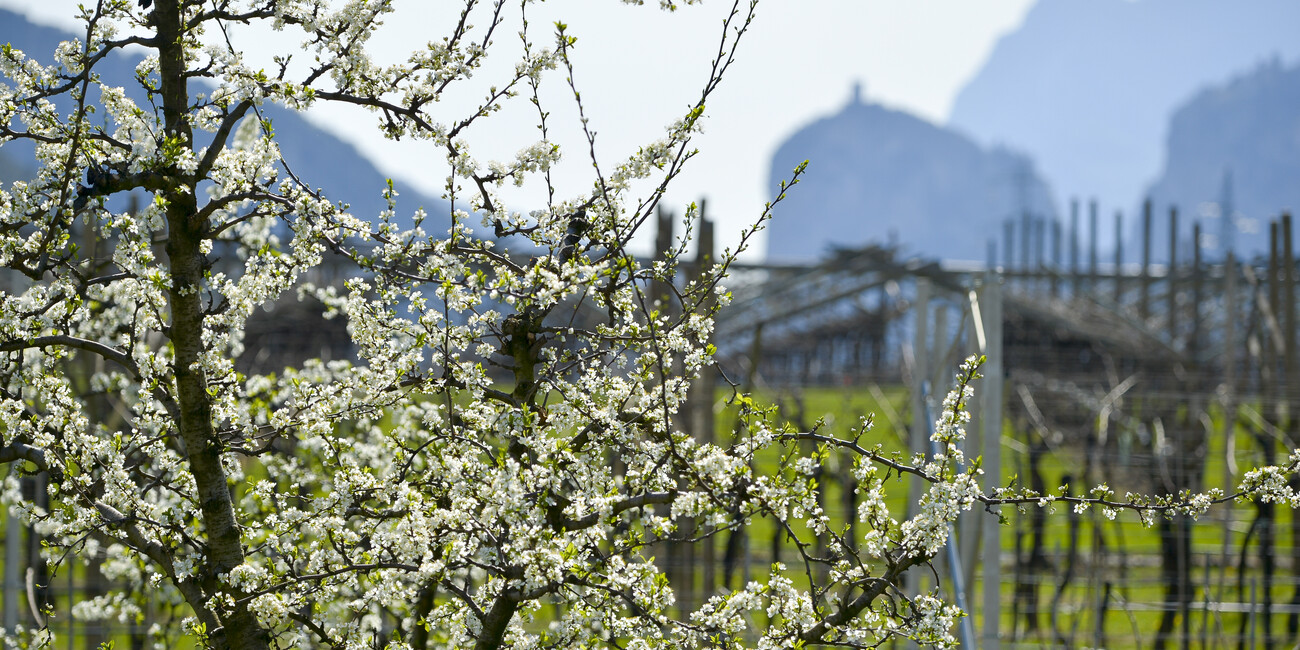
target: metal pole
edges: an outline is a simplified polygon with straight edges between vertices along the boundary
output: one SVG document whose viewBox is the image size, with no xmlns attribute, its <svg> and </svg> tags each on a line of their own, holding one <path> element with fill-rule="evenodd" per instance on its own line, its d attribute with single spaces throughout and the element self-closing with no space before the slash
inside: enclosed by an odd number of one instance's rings
<svg viewBox="0 0 1300 650">
<path fill-rule="evenodd" d="M 985 342 L 981 405 L 981 434 L 983 446 L 984 491 L 987 495 L 1000 485 L 1001 477 L 1002 394 L 1003 389 L 1001 277 L 996 273 L 987 272 L 981 289 L 980 306 Z M 997 516 L 987 515 L 983 518 L 982 541 L 983 594 L 981 647 L 985 650 L 999 650 L 999 624 L 1001 597 L 1001 566 L 1000 523 Z"/>
<path fill-rule="evenodd" d="M 911 425 L 910 448 L 912 453 L 924 453 L 928 448 L 928 426 L 925 420 L 924 385 L 930 372 L 929 329 L 929 306 L 932 289 L 930 281 L 925 278 L 916 278 L 916 303 L 914 309 L 914 331 L 911 403 L 912 421 Z M 924 480 L 912 474 L 909 481 L 908 515 L 909 519 L 919 513 L 919 501 L 925 489 Z M 911 569 L 907 575 L 908 586 L 919 591 L 925 572 Z"/>
<path fill-rule="evenodd" d="M 976 580 L 975 574 L 978 563 L 979 542 L 982 512 L 977 507 L 960 514 L 957 523 L 957 531 L 961 564 L 965 586 L 964 593 L 967 603 L 973 602 L 977 596 L 973 591 Z M 966 313 L 970 318 L 970 326 L 967 330 L 964 346 L 966 356 L 983 354 L 986 347 L 986 337 L 983 331 L 983 326 L 977 290 L 969 290 L 967 297 Z M 981 403 L 976 399 L 968 406 L 972 424 L 968 427 L 967 436 L 962 446 L 969 458 L 979 454 L 982 447 L 982 438 L 979 424 L 982 420 Z"/>
<path fill-rule="evenodd" d="M 17 518 L 6 512 L 5 521 L 5 558 L 4 581 L 4 627 L 6 631 L 12 632 L 18 623 L 19 601 L 21 597 L 23 587 L 19 576 L 21 562 L 22 544 L 21 527 Z"/>
<path fill-rule="evenodd" d="M 960 556 L 958 552 L 954 527 L 953 523 L 949 523 L 947 533 L 946 554 L 954 598 L 958 607 L 964 612 L 970 612 L 966 596 L 966 587 L 964 573 Z M 968 648 L 976 647 L 974 641 L 975 636 L 970 614 L 961 618 L 959 625 L 959 633 L 961 637 L 961 645 Z M 934 430 L 933 415 L 930 410 L 926 398 L 925 417 L 927 424 L 927 436 L 930 440 L 931 453 L 936 455 L 942 452 L 939 441 L 933 439 Z M 965 470 L 964 466 L 958 466 L 957 471 L 961 472 Z M 929 398 L 928 391 L 924 397 Z"/>
</svg>

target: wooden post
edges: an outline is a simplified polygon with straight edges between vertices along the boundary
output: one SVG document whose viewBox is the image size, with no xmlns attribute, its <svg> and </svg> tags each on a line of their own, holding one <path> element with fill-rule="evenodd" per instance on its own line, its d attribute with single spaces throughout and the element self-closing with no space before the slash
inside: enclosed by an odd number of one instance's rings
<svg viewBox="0 0 1300 650">
<path fill-rule="evenodd" d="M 667 251 L 673 246 L 674 228 L 674 223 L 675 219 L 674 215 L 661 204 L 657 208 L 656 216 L 657 216 L 656 245 L 655 254 L 658 256 L 664 256 Z"/>
<path fill-rule="evenodd" d="M 1001 485 L 1002 394 L 1003 384 L 1002 335 L 1002 305 L 1000 277 L 997 273 L 986 273 L 980 296 L 981 315 L 986 339 L 984 378 L 981 382 L 981 437 L 983 445 L 983 491 L 988 494 Z M 999 624 L 1001 597 L 1001 552 L 1000 539 L 1001 527 L 998 517 L 990 514 L 983 517 L 981 541 L 982 545 L 983 593 L 981 647 L 985 650 L 999 650 Z"/>
<path fill-rule="evenodd" d="M 1261 571 L 1261 589 L 1263 600 L 1260 616 L 1264 639 L 1272 639 L 1273 579 L 1275 571 L 1275 524 L 1276 506 L 1271 502 L 1257 502 L 1259 523 L 1257 550 Z M 1270 224 L 1269 297 L 1275 320 L 1284 320 L 1278 313 L 1280 302 L 1279 272 L 1281 247 L 1279 240 L 1279 225 L 1276 221 Z M 1285 349 L 1279 350 L 1270 345 L 1272 351 L 1264 356 L 1271 388 L 1266 394 L 1274 400 L 1273 425 L 1280 425 L 1283 420 L 1284 399 L 1281 390 L 1286 380 L 1278 378 L 1278 356 L 1285 356 Z M 1275 462 L 1277 442 L 1271 435 L 1261 432 L 1256 437 L 1263 450 L 1262 465 L 1271 465 Z M 1280 343 L 1285 348 L 1287 339 L 1284 335 Z"/>
<path fill-rule="evenodd" d="M 1167 290 L 1167 307 L 1168 311 L 1167 318 L 1168 334 L 1171 348 L 1176 348 L 1178 339 L 1177 324 L 1177 285 L 1176 281 L 1177 267 L 1177 253 L 1178 215 L 1177 206 L 1171 206 L 1169 218 L 1169 260 L 1166 274 Z"/>
<path fill-rule="evenodd" d="M 690 406 L 692 435 L 702 444 L 713 444 L 715 440 L 713 407 L 715 387 L 715 369 L 706 367 L 700 373 L 691 387 Z M 699 565 L 701 577 L 701 597 L 706 599 L 712 596 L 716 587 L 716 558 L 715 550 L 716 536 L 708 536 L 696 544 L 686 544 L 687 568 L 685 574 L 687 595 L 693 590 L 695 565 Z M 705 200 L 700 200 L 700 225 L 695 270 L 697 277 L 705 277 L 715 260 L 715 230 L 713 221 L 707 218 Z M 709 309 L 715 299 L 711 291 L 699 308 L 703 310 Z M 692 604 L 699 600 L 692 598 L 682 605 Z"/>
<path fill-rule="evenodd" d="M 1014 265 L 1014 222 L 1011 218 L 1004 221 L 1004 266 L 1007 271 L 1012 270 Z"/>
<path fill-rule="evenodd" d="M 1280 293 L 1278 279 L 1278 274 L 1281 261 L 1278 223 L 1274 221 L 1269 225 L 1270 245 L 1270 252 L 1268 264 L 1268 294 L 1269 306 L 1275 319 L 1280 327 L 1282 320 L 1279 310 L 1280 302 Z M 1275 379 L 1275 373 L 1277 356 L 1284 354 L 1284 350 L 1279 350 L 1274 346 L 1270 345 L 1264 357 L 1265 372 L 1272 390 L 1266 390 L 1266 404 L 1270 404 L 1275 415 L 1280 423 L 1280 414 L 1281 404 L 1279 387 L 1281 383 Z M 1270 341 L 1274 341 L 1276 337 L 1266 337 Z"/>
<path fill-rule="evenodd" d="M 1300 394 L 1297 388 L 1297 346 L 1295 284 L 1295 262 L 1291 216 L 1289 212 L 1282 212 L 1282 232 L 1285 323 L 1284 339 L 1286 346 L 1285 365 L 1286 371 L 1284 381 L 1288 407 L 1287 431 L 1292 440 L 1300 429 L 1300 420 L 1297 416 L 1297 400 Z M 1293 571 L 1300 559 L 1300 517 L 1293 512 L 1291 519 L 1291 558 Z M 1300 614 L 1293 610 L 1287 617 L 1287 629 L 1288 639 L 1295 638 L 1300 627 Z M 1300 584 L 1294 586 L 1289 603 L 1293 607 L 1300 604 Z"/>
<path fill-rule="evenodd" d="M 1193 223 L 1193 248 L 1191 318 L 1192 330 L 1190 336 L 1188 347 L 1197 374 L 1196 378 L 1198 391 L 1205 386 L 1200 375 L 1201 370 L 1198 360 L 1201 355 L 1201 304 L 1203 297 L 1203 271 L 1202 267 L 1203 259 L 1200 243 L 1201 235 L 1201 227 L 1199 221 Z"/>
<path fill-rule="evenodd" d="M 1285 345 L 1284 362 L 1285 371 L 1283 381 L 1284 400 L 1287 411 L 1287 430 L 1293 432 L 1297 430 L 1295 419 L 1296 407 L 1295 403 L 1296 399 L 1295 381 L 1297 369 L 1296 331 L 1295 270 L 1295 261 L 1293 248 L 1291 214 L 1285 211 L 1281 216 L 1282 286 L 1283 340 Z"/>
<path fill-rule="evenodd" d="M 1098 291 L 1098 204 L 1095 198 L 1090 201 L 1089 210 L 1089 291 L 1095 293 Z"/>
<path fill-rule="evenodd" d="M 655 248 L 653 252 L 655 261 L 663 261 L 667 259 L 669 251 L 673 248 L 675 216 L 661 204 L 657 206 L 656 221 Z M 673 294 L 667 280 L 654 280 L 650 287 L 650 300 L 658 302 L 661 313 L 672 313 L 678 307 L 671 298 Z M 616 458 L 613 466 L 616 474 L 621 474 L 624 470 L 622 458 Z"/>
<path fill-rule="evenodd" d="M 1062 263 L 1061 255 L 1062 251 L 1061 245 L 1062 241 L 1061 223 L 1057 217 L 1053 217 L 1051 222 L 1052 230 L 1052 267 L 1053 273 L 1051 279 L 1051 294 L 1053 298 L 1059 297 L 1059 282 Z"/>
<path fill-rule="evenodd" d="M 685 560 L 684 555 L 685 545 L 668 539 L 663 545 L 663 553 L 655 560 L 664 576 L 668 578 L 674 589 L 680 592 L 683 588 L 681 578 Z M 656 210 L 656 233 L 654 254 L 656 260 L 665 260 L 673 246 L 675 216 L 661 203 Z M 651 299 L 659 304 L 659 309 L 665 313 L 675 312 L 679 306 L 672 298 L 673 293 L 667 281 L 655 279 L 650 285 Z M 621 474 L 625 471 L 623 459 L 616 456 L 612 464 L 615 474 Z M 688 417 L 687 427 L 691 424 Z M 679 597 L 686 596 L 679 593 Z"/>
<path fill-rule="evenodd" d="M 1142 252 L 1140 280 L 1139 317 L 1144 324 L 1150 316 L 1149 291 L 1150 281 L 1151 247 L 1152 213 L 1152 202 L 1148 197 L 1143 204 L 1143 221 Z"/>
<path fill-rule="evenodd" d="M 665 260 L 669 250 L 673 248 L 675 216 L 661 204 L 657 208 L 657 224 L 654 255 L 656 260 Z M 665 283 L 657 281 L 652 286 L 652 292 L 651 299 L 664 302 L 661 309 L 668 309 L 669 303 L 670 290 Z"/>
<path fill-rule="evenodd" d="M 1192 420 L 1192 413 L 1208 414 L 1208 404 L 1204 396 L 1207 384 L 1201 360 L 1203 355 L 1200 344 L 1201 332 L 1202 272 L 1201 229 L 1198 221 L 1193 223 L 1190 314 L 1191 330 L 1186 348 L 1190 363 L 1190 393 L 1193 397 L 1188 405 L 1188 421 Z M 1190 647 L 1191 639 L 1190 629 L 1192 616 L 1190 611 L 1193 552 L 1193 536 L 1196 529 L 1185 515 L 1175 519 L 1185 539 L 1179 544 L 1181 612 L 1183 647 Z M 1187 453 L 1184 459 L 1177 464 L 1184 475 L 1183 485 L 1195 489 L 1203 479 L 1205 460 L 1196 461 L 1189 459 L 1193 454 Z M 1197 429 L 1198 433 L 1187 432 L 1189 439 L 1181 449 L 1190 451 L 1191 446 L 1207 448 L 1210 436 L 1207 429 Z M 1202 627 L 1206 623 L 1203 611 Z M 1208 589 L 1208 580 L 1203 588 Z"/>
<path fill-rule="evenodd" d="M 18 519 L 6 510 L 4 532 L 5 536 L 4 599 L 4 617 L 3 622 L 6 630 L 13 630 L 19 621 L 19 604 L 22 597 L 23 587 L 20 576 L 21 572 L 22 534 L 23 528 L 20 524 Z"/>
<path fill-rule="evenodd" d="M 1114 301 L 1117 307 L 1122 304 L 1123 294 L 1123 215 L 1122 211 L 1117 210 L 1115 213 L 1115 242 L 1114 265 Z"/>
<path fill-rule="evenodd" d="M 1045 260 L 1045 220 L 1042 218 L 1037 218 L 1033 222 L 1035 241 L 1036 273 L 1040 275 L 1046 270 L 1047 266 Z M 1035 280 L 1036 289 L 1041 290 L 1042 284 L 1042 280 Z"/>
<path fill-rule="evenodd" d="M 1079 203 L 1077 198 L 1072 198 L 1070 209 L 1070 271 L 1072 278 L 1072 297 L 1077 297 L 1080 293 L 1080 277 L 1079 222 Z"/>
<path fill-rule="evenodd" d="M 1236 331 L 1237 313 L 1237 269 L 1234 252 L 1229 248 L 1226 258 L 1224 272 L 1224 295 L 1225 313 L 1223 340 L 1223 402 L 1222 435 L 1225 447 L 1225 456 L 1231 460 L 1235 454 L 1236 439 L 1237 401 L 1236 391 L 1237 349 Z M 1230 511 L 1224 515 L 1220 554 L 1219 589 L 1221 594 L 1225 582 L 1232 537 L 1232 517 Z M 1223 486 L 1232 486 L 1236 484 L 1232 471 L 1234 463 L 1226 461 L 1223 465 Z"/>
<path fill-rule="evenodd" d="M 1032 223 L 1030 213 L 1026 211 L 1021 214 L 1021 252 L 1020 267 L 1022 271 L 1029 271 L 1031 268 Z"/>
</svg>

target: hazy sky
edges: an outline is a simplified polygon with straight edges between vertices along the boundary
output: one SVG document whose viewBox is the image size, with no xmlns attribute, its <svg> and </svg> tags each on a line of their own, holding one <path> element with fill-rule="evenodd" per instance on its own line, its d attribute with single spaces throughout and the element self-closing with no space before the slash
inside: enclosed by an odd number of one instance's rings
<svg viewBox="0 0 1300 650">
<path fill-rule="evenodd" d="M 702 151 L 669 195 L 669 205 L 681 205 L 707 195 L 709 213 L 719 221 L 719 244 L 733 243 L 733 234 L 759 214 L 765 199 L 769 157 L 781 141 L 810 120 L 837 111 L 847 100 L 854 80 L 864 83 L 866 99 L 904 109 L 940 123 L 945 121 L 956 93 L 979 68 L 999 36 L 1017 27 L 1034 0 L 761 0 L 758 16 L 724 85 L 707 108 L 704 136 L 695 141 Z M 716 50 L 721 20 L 732 3 L 712 0 L 668 14 L 652 6 L 627 6 L 615 0 L 559 0 L 531 10 L 530 22 L 539 27 L 561 18 L 578 39 L 576 78 L 597 135 L 599 157 L 612 163 L 654 138 L 698 97 L 710 56 Z M 309 118 L 358 146 L 385 173 L 437 195 L 443 174 L 431 171 L 436 153 L 420 143 L 394 143 L 377 136 L 374 119 L 345 107 L 313 111 Z M 395 57 L 447 32 L 449 2 L 396 0 L 397 12 L 388 18 L 376 46 L 377 54 Z M 507 156 L 538 139 L 529 111 L 504 112 L 493 127 L 470 139 L 479 160 Z M 43 23 L 70 28 L 77 0 L 0 0 L 0 6 L 16 9 Z M 576 140 L 560 140 L 577 180 L 586 146 Z M 527 209 L 542 196 L 535 188 L 509 197 L 514 208 Z M 254 55 L 266 49 L 272 38 L 254 38 L 238 44 Z M 513 26 L 500 43 L 516 48 Z M 573 184 L 566 194 L 574 195 L 586 188 Z M 815 160 L 808 173 L 818 173 Z"/>
</svg>

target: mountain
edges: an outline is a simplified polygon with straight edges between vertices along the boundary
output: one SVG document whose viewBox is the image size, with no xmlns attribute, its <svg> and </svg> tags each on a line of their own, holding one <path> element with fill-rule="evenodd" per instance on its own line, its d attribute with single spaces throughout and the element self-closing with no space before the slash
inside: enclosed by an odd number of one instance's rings
<svg viewBox="0 0 1300 650">
<path fill-rule="evenodd" d="M 351 204 L 353 213 L 360 217 L 374 215 L 387 207 L 381 194 L 388 179 L 352 145 L 313 125 L 297 112 L 271 105 L 263 106 L 263 115 L 271 120 L 285 161 L 303 182 L 315 188 L 324 188 L 329 198 Z M 48 63 L 59 42 L 76 37 L 71 33 L 32 23 L 21 14 L 0 9 L 0 43 L 8 43 L 38 61 Z M 134 70 L 141 56 L 120 54 L 104 59 L 97 67 L 104 84 L 123 86 L 129 94 L 144 106 L 142 94 L 134 78 Z M 409 225 L 409 215 L 422 206 L 431 215 L 425 229 L 434 233 L 442 225 L 433 216 L 450 212 L 447 202 L 421 193 L 412 187 L 398 185 L 397 217 L 408 217 L 404 225 Z M 7 183 L 20 178 L 30 178 L 35 165 L 31 148 L 26 142 L 11 142 L 0 147 L 0 180 Z"/>
<path fill-rule="evenodd" d="M 1277 55 L 1290 62 L 1300 56 L 1300 41 L 1295 36 L 1300 20 L 1300 4 L 1291 0 L 1039 0 L 1016 31 L 1000 39 L 984 66 L 956 97 L 949 124 L 988 144 L 1001 143 L 1031 155 L 1060 195 L 1098 196 L 1104 203 L 1137 206 L 1147 183 L 1161 170 L 1161 148 L 1171 110 L 1200 88 Z"/>
<path fill-rule="evenodd" d="M 23 157 L 15 156 L 10 154 L 6 151 L 0 151 L 0 184 L 8 184 L 18 180 L 31 179 L 34 175 L 34 171 L 31 166 L 25 163 Z"/>
<path fill-rule="evenodd" d="M 1240 257 L 1268 253 L 1267 222 L 1283 211 L 1300 209 L 1300 65 L 1286 66 L 1276 59 L 1222 84 L 1201 90 L 1174 111 L 1166 144 L 1164 169 L 1148 190 L 1157 205 L 1178 204 L 1202 218 L 1203 230 L 1214 237 L 1203 240 L 1208 255 L 1223 255 L 1229 242 Z M 1220 216 L 1230 210 L 1233 221 L 1225 222 Z"/>
<path fill-rule="evenodd" d="M 767 260 L 771 262 L 808 262 L 820 258 L 831 246 L 900 243 L 906 252 L 947 259 L 986 260 L 987 242 L 998 238 L 1003 220 L 1020 214 L 1025 208 L 1036 215 L 1051 215 L 1051 193 L 1028 158 L 1001 148 L 985 149 L 961 134 L 900 111 L 863 102 L 856 86 L 851 100 L 839 113 L 816 121 L 788 138 L 773 156 L 768 185 L 771 197 L 796 164 L 810 160 L 806 175 L 777 207 L 769 229 Z"/>
</svg>

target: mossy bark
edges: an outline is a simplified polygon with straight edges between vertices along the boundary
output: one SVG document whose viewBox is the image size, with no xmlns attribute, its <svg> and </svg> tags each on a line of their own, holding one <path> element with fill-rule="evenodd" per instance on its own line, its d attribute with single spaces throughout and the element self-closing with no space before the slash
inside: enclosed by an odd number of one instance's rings
<svg viewBox="0 0 1300 650">
<path fill-rule="evenodd" d="M 171 275 L 169 336 L 174 349 L 175 388 L 180 414 L 178 430 L 196 486 L 208 557 L 197 578 L 208 602 L 189 603 L 208 626 L 208 642 L 212 647 L 245 650 L 268 648 L 268 634 L 236 593 L 233 609 L 219 613 L 210 611 L 213 597 L 224 590 L 219 577 L 245 562 L 245 555 L 226 474 L 221 462 L 222 447 L 213 427 L 213 399 L 208 390 L 208 379 L 199 361 L 204 347 L 202 338 L 204 314 L 199 294 L 206 258 L 200 247 L 207 225 L 197 220 L 196 178 L 187 178 L 172 169 L 168 171 L 172 181 L 161 195 L 166 202 L 167 236 L 166 252 Z M 153 16 L 159 56 L 159 72 L 166 136 L 178 147 L 194 147 L 192 132 L 186 118 L 189 102 L 181 8 L 177 0 L 158 0 Z"/>
</svg>

